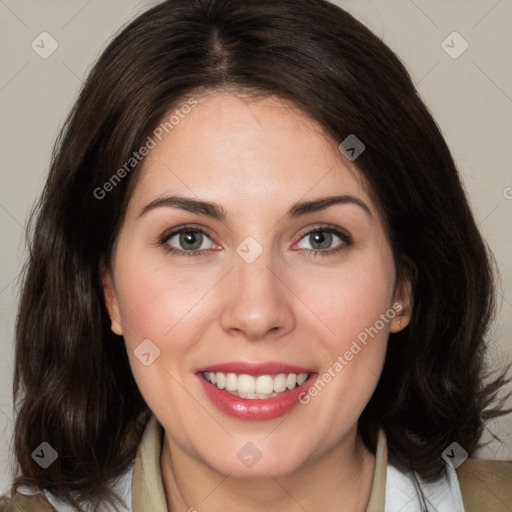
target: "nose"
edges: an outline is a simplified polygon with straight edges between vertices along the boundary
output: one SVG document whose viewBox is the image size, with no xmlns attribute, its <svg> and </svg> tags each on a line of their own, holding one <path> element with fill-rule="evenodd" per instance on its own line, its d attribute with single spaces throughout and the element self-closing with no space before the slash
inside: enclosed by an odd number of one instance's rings
<svg viewBox="0 0 512 512">
<path fill-rule="evenodd" d="M 255 261 L 247 262 L 237 254 L 234 255 L 234 267 L 229 274 L 229 281 L 226 285 L 228 289 L 220 318 L 222 328 L 231 335 L 236 334 L 244 337 L 251 341 L 280 337 L 295 327 L 295 317 L 292 307 L 293 294 L 278 271 L 277 265 L 273 263 L 271 251 L 264 250 Z"/>
</svg>

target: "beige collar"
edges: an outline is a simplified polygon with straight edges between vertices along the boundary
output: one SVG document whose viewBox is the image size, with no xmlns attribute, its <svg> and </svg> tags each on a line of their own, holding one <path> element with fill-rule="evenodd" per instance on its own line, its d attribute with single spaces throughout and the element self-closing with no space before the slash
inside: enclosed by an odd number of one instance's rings
<svg viewBox="0 0 512 512">
<path fill-rule="evenodd" d="M 163 429 L 153 414 L 146 427 L 138 449 L 133 471 L 132 490 L 132 512 L 145 512 L 149 510 L 153 512 L 168 512 L 160 467 L 160 460 L 163 437 Z M 384 512 L 387 462 L 387 445 L 385 433 L 381 428 L 378 433 L 376 453 L 376 463 L 369 501 L 366 512 Z"/>
<path fill-rule="evenodd" d="M 160 466 L 160 460 L 163 437 L 163 429 L 154 415 L 152 415 L 147 424 L 140 443 L 138 449 L 133 471 L 132 490 L 132 512 L 144 512 L 150 510 L 153 512 L 168 512 L 167 507 Z"/>
</svg>

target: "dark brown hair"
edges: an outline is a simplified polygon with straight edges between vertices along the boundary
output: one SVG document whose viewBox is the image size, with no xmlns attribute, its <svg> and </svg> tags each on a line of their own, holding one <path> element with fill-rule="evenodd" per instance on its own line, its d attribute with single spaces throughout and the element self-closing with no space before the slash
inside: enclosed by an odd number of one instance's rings
<svg viewBox="0 0 512 512">
<path fill-rule="evenodd" d="M 402 332 L 391 335 L 384 369 L 376 390 L 358 422 L 366 446 L 374 452 L 377 428 L 384 427 L 393 459 L 432 481 L 446 471 L 440 454 L 454 440 L 472 454 L 482 433 L 484 419 L 498 415 L 502 404 L 496 400 L 505 373 L 485 385 L 485 335 L 494 312 L 494 283 L 490 254 L 475 224 L 456 167 L 439 129 L 417 93 L 404 65 L 386 45 L 345 11 L 324 0 L 169 0 L 140 15 L 114 38 L 91 71 L 56 144 L 46 186 L 29 224 L 30 246 L 17 322 L 14 391 L 17 412 L 14 441 L 19 472 L 12 487 L 30 483 L 78 506 L 80 500 L 111 500 L 110 482 L 127 470 L 133 459 L 149 412 L 132 376 L 123 339 L 112 334 L 102 294 L 99 269 L 102 262 L 108 263 L 137 174 L 135 168 L 99 200 L 97 191 L 142 147 L 162 118 L 185 97 L 223 88 L 282 97 L 291 101 L 317 121 L 336 142 L 354 133 L 367 147 L 355 162 L 385 219 L 399 274 L 413 279 L 412 323 Z M 44 440 L 60 454 L 47 470 L 34 463 L 30 453 Z"/>
</svg>

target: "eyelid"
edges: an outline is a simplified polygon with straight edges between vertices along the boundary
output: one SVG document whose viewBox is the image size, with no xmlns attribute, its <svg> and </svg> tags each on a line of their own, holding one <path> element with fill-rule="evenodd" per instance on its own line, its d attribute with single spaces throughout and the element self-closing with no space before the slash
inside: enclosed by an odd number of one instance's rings
<svg viewBox="0 0 512 512">
<path fill-rule="evenodd" d="M 200 232 L 212 239 L 212 236 L 207 228 L 191 224 L 187 224 L 185 225 L 178 226 L 165 230 L 164 232 L 160 237 L 160 241 L 166 241 L 174 236 L 183 232 L 196 231 Z"/>
<path fill-rule="evenodd" d="M 329 224 L 319 224 L 312 227 L 306 228 L 299 236 L 299 241 L 294 244 L 294 247 L 306 236 L 312 233 L 324 231 L 330 232 L 334 234 L 344 241 L 345 243 L 350 244 L 352 243 L 352 238 L 349 232 L 342 228 L 338 226 Z"/>
<path fill-rule="evenodd" d="M 352 237 L 346 230 L 338 226 L 329 224 L 317 224 L 304 229 L 300 234 L 298 241 L 293 244 L 292 249 L 296 247 L 307 235 L 318 232 L 326 231 L 330 232 L 342 240 L 343 244 L 337 247 L 328 249 L 299 249 L 308 253 L 317 254 L 321 253 L 325 255 L 331 254 L 342 249 L 346 246 L 352 244 Z M 213 244 L 217 245 L 208 229 L 202 226 L 191 224 L 187 224 L 168 229 L 160 236 L 159 241 L 160 245 L 166 246 L 169 239 L 184 232 L 192 232 L 196 231 L 201 233 L 210 239 Z M 169 252 L 185 256 L 206 255 L 213 249 L 199 249 L 187 251 L 169 246 L 165 248 Z"/>
<path fill-rule="evenodd" d="M 159 237 L 158 242 L 167 252 L 186 256 L 190 256 L 199 254 L 206 255 L 213 249 L 198 249 L 190 251 L 186 251 L 182 249 L 176 248 L 168 245 L 168 241 L 178 235 L 184 232 L 199 232 L 209 238 L 214 245 L 217 245 L 212 236 L 207 229 L 201 226 L 186 224 L 187 225 L 178 226 L 168 229 Z"/>
</svg>

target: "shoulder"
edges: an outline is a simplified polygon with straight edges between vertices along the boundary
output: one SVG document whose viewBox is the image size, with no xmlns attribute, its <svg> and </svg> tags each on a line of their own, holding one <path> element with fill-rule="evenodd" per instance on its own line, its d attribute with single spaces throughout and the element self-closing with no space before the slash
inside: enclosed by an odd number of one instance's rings
<svg viewBox="0 0 512 512">
<path fill-rule="evenodd" d="M 56 509 L 48 502 L 44 496 L 40 494 L 32 495 L 27 495 L 17 492 L 12 498 L 0 498 L 0 512 L 56 512 Z"/>
<path fill-rule="evenodd" d="M 21 486 L 13 497 L 9 496 L 0 497 L 0 512 L 74 512 L 75 508 L 60 499 L 46 489 L 41 489 L 28 486 Z M 115 495 L 121 500 L 116 505 L 104 503 L 101 504 L 101 512 L 131 512 L 131 486 L 132 480 L 133 464 L 127 471 L 110 484 Z M 89 502 L 82 502 L 81 505 L 86 511 L 98 510 L 94 504 Z"/>
<path fill-rule="evenodd" d="M 399 469 L 392 464 L 388 464 L 386 483 L 386 491 L 385 512 L 395 512 L 399 509 L 403 512 L 415 512 L 422 510 L 419 490 L 426 501 L 438 512 L 464 512 L 463 503 L 455 471 L 451 466 L 447 467 L 447 475 L 433 482 L 427 482 L 417 474 L 413 474 L 407 469 Z"/>
<path fill-rule="evenodd" d="M 496 512 L 508 512 L 512 503 L 512 462 L 477 459 L 468 459 L 456 469 L 458 479 L 464 504 L 467 511 L 478 510 L 492 510 Z"/>
</svg>

